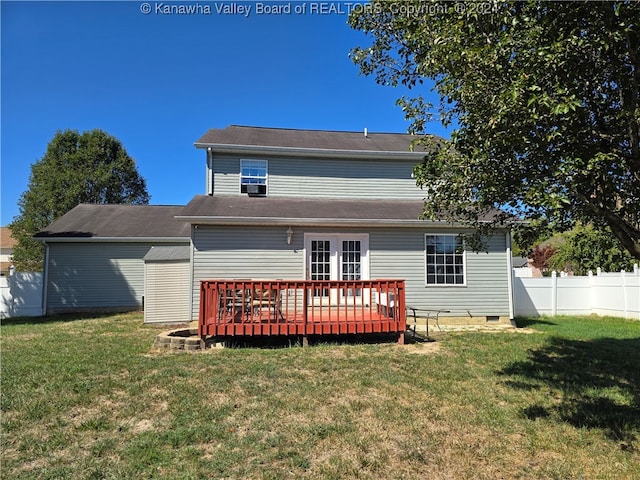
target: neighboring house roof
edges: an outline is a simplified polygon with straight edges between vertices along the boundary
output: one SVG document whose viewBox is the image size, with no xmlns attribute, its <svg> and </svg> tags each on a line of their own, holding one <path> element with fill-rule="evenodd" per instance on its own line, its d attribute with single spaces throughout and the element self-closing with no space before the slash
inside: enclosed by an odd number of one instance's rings
<svg viewBox="0 0 640 480">
<path fill-rule="evenodd" d="M 11 235 L 11 230 L 7 227 L 0 227 L 0 248 L 5 249 L 12 249 L 17 242 Z"/>
<path fill-rule="evenodd" d="M 418 200 L 319 198 L 279 197 L 255 197 L 236 195 L 195 196 L 176 218 L 191 223 L 226 225 L 337 225 L 380 226 L 384 225 L 423 226 L 427 224 L 450 225 L 445 222 L 434 222 L 419 219 L 423 209 L 423 200 Z"/>
<path fill-rule="evenodd" d="M 513 256 L 512 259 L 512 264 L 513 268 L 523 268 L 528 267 L 528 259 L 527 257 L 517 256 Z"/>
<path fill-rule="evenodd" d="M 190 260 L 190 254 L 191 248 L 187 245 L 183 246 L 178 246 L 152 247 L 149 251 L 142 259 L 146 262 L 176 261 L 183 260 Z"/>
<path fill-rule="evenodd" d="M 110 239 L 151 240 L 157 241 L 188 240 L 190 236 L 190 226 L 173 218 L 183 210 L 184 206 L 119 205 L 89 204 L 80 204 L 55 221 L 45 229 L 33 236 L 35 240 L 52 241 L 70 239 L 74 241 Z"/>
<path fill-rule="evenodd" d="M 322 151 L 331 152 L 371 153 L 384 154 L 396 154 L 422 156 L 425 150 L 421 145 L 414 145 L 415 152 L 411 152 L 413 142 L 422 137 L 400 133 L 369 133 L 365 136 L 364 131 L 357 132 L 314 130 L 285 129 L 231 125 L 223 129 L 209 129 L 194 145 L 199 148 L 211 148 L 215 151 L 248 150 L 259 148 L 263 150 L 274 149 L 285 152 L 288 150 L 293 152 L 308 151 L 318 153 Z M 438 140 L 443 140 L 439 137 L 432 137 Z"/>
</svg>

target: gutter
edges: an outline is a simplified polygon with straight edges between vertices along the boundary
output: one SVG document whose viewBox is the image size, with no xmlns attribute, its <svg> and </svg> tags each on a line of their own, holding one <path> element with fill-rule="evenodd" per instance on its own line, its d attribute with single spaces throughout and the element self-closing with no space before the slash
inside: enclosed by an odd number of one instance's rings
<svg viewBox="0 0 640 480">
<path fill-rule="evenodd" d="M 268 146 L 239 145 L 231 144 L 215 144 L 201 143 L 195 142 L 194 147 L 201 149 L 207 149 L 213 153 L 219 153 L 257 155 L 302 156 L 309 156 L 317 158 L 330 158 L 335 159 L 337 155 L 341 158 L 351 158 L 355 159 L 359 158 L 374 159 L 396 159 L 400 160 L 413 159 L 420 160 L 428 153 L 426 152 L 398 152 L 355 150 L 343 150 L 316 148 L 296 147 Z"/>
<path fill-rule="evenodd" d="M 46 245 L 47 242 L 56 243 L 100 243 L 104 242 L 117 243 L 174 243 L 178 242 L 183 243 L 189 243 L 191 237 L 98 237 L 77 237 L 49 236 L 47 237 L 32 237 L 34 240 L 42 242 Z"/>
<path fill-rule="evenodd" d="M 440 221 L 436 222 L 427 220 L 389 219 L 355 219 L 333 218 L 300 218 L 278 217 L 230 217 L 218 216 L 214 217 L 208 216 L 175 216 L 177 220 L 184 221 L 191 224 L 213 225 L 226 226 L 326 226 L 347 227 L 351 226 L 356 227 L 405 227 L 422 228 L 429 227 L 446 228 L 467 229 L 470 228 L 460 224 L 452 224 L 445 221 Z"/>
</svg>

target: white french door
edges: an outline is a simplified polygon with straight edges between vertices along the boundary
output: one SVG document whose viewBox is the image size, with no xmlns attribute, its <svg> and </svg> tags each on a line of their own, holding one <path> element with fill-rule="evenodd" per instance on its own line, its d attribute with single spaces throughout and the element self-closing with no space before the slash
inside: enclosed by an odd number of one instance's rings
<svg viewBox="0 0 640 480">
<path fill-rule="evenodd" d="M 306 264 L 306 278 L 310 280 L 364 280 L 369 279 L 368 250 L 368 234 L 305 234 Z M 363 294 L 360 288 L 346 291 L 340 291 L 325 289 L 319 289 L 314 292 L 313 301 L 317 304 L 329 304 L 334 305 L 346 302 L 360 302 Z"/>
</svg>

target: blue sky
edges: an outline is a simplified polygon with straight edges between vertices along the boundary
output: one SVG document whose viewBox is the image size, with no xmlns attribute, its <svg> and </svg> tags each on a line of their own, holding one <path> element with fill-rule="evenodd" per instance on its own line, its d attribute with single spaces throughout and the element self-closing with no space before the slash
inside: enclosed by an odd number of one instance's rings
<svg viewBox="0 0 640 480">
<path fill-rule="evenodd" d="M 321 12 L 320 2 L 276 2 L 282 5 L 291 4 L 291 14 L 257 14 L 258 2 L 205 1 L 197 2 L 148 2 L 152 12 L 144 14 L 143 2 L 61 2 L 1 1 L 1 205 L 0 224 L 7 225 L 19 212 L 17 200 L 27 188 L 31 164 L 43 157 L 48 143 L 58 130 L 72 129 L 82 131 L 101 128 L 119 139 L 137 163 L 138 171 L 146 179 L 152 205 L 185 205 L 194 195 L 204 193 L 205 154 L 192 145 L 208 128 L 222 128 L 230 124 L 292 128 L 404 132 L 409 126 L 395 100 L 408 91 L 380 86 L 370 77 L 363 77 L 347 56 L 351 48 L 369 44 L 365 36 L 347 26 L 346 4 L 325 1 L 329 11 Z M 198 15 L 162 14 L 158 6 L 190 5 L 200 9 Z M 249 16 L 219 12 L 218 8 L 232 8 L 234 4 L 252 8 Z M 448 133 L 434 122 L 430 131 L 448 137 Z M 305 4 L 306 14 L 295 14 L 295 7 Z M 411 93 L 430 94 L 425 86 L 418 92 Z"/>
</svg>

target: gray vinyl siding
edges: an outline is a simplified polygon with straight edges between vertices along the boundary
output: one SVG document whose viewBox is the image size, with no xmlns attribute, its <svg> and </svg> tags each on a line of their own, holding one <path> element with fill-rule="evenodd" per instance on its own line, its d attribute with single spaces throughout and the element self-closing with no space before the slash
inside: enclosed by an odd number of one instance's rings
<svg viewBox="0 0 640 480">
<path fill-rule="evenodd" d="M 268 161 L 268 195 L 277 196 L 329 197 L 348 198 L 369 198 L 420 199 L 424 198 L 424 192 L 416 185 L 415 180 L 411 178 L 412 170 L 418 160 L 375 160 L 284 158 L 259 157 Z M 240 158 L 234 157 L 216 157 L 213 162 L 214 175 L 213 186 L 213 194 L 222 194 L 231 195 L 240 194 L 240 182 L 239 178 Z"/>
<path fill-rule="evenodd" d="M 178 261 L 145 262 L 145 290 L 144 323 L 178 323 L 190 321 L 190 266 L 189 261 Z"/>
<path fill-rule="evenodd" d="M 369 233 L 369 256 L 370 278 L 397 278 L 406 280 L 407 304 L 424 309 L 437 309 L 450 310 L 449 316 L 471 316 L 475 317 L 496 316 L 509 317 L 509 300 L 505 233 L 499 233 L 488 242 L 488 253 L 466 252 L 466 286 L 425 286 L 425 234 L 458 233 L 454 230 L 402 228 L 386 229 L 372 229 L 368 232 L 356 229 L 314 228 L 295 228 L 292 244 L 286 245 L 286 227 L 211 227 L 201 226 L 193 233 L 194 251 L 194 277 L 192 314 L 194 319 L 198 317 L 199 294 L 199 281 L 206 279 L 304 279 L 304 233 Z"/>
<path fill-rule="evenodd" d="M 215 227 L 199 226 L 192 234 L 194 252 L 193 257 L 193 294 L 192 315 L 193 319 L 198 319 L 200 281 L 214 279 L 263 279 L 267 280 L 282 279 L 303 279 L 303 242 L 302 233 L 294 234 L 291 246 L 286 243 L 286 228 L 282 227 Z"/>
<path fill-rule="evenodd" d="M 406 304 L 423 309 L 438 309 L 452 311 L 442 316 L 462 317 L 509 316 L 508 265 L 507 267 L 506 240 L 504 232 L 500 232 L 490 239 L 487 246 L 488 252 L 475 253 L 470 251 L 465 251 L 466 273 L 466 286 L 427 286 L 425 276 L 425 234 L 436 234 L 459 233 L 454 230 L 431 230 L 396 229 L 375 232 L 370 235 L 371 260 L 370 265 L 372 277 L 402 278 L 406 280 Z"/>
<path fill-rule="evenodd" d="M 144 292 L 144 265 L 143 258 L 154 243 L 97 242 L 93 243 L 50 243 L 47 278 L 47 313 L 88 309 L 141 309 Z"/>
</svg>

